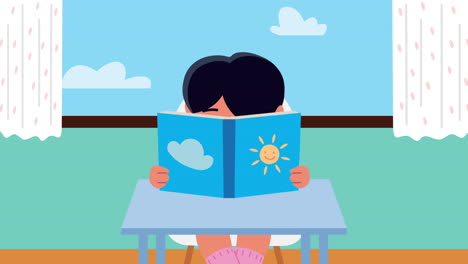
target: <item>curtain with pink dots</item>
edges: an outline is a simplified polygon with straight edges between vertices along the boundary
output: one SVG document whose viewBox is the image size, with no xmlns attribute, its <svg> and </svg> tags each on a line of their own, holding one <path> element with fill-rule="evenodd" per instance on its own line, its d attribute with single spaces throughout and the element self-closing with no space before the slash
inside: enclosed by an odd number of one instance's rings
<svg viewBox="0 0 468 264">
<path fill-rule="evenodd" d="M 452 134 L 463 138 L 468 132 L 468 0 L 393 0 L 393 59 L 394 133 L 396 137 L 408 136 L 416 140 L 426 136 L 437 139 L 442 139 Z"/>
<path fill-rule="evenodd" d="M 50 136 L 60 137 L 61 133 L 62 103 L 62 0 L 0 0 L 0 132 L 6 137 L 16 135 L 23 139 L 38 137 L 43 141 Z"/>
</svg>

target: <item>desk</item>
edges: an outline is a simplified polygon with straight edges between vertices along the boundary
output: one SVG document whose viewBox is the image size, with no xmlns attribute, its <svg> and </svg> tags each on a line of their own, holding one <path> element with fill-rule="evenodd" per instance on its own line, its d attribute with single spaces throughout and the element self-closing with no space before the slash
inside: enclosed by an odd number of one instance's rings
<svg viewBox="0 0 468 264">
<path fill-rule="evenodd" d="M 310 263 L 310 235 L 319 235 L 319 254 L 320 264 L 328 264 L 328 235 L 345 234 L 347 229 L 334 193 L 329 180 L 312 180 L 307 187 L 298 191 L 241 198 L 218 198 L 167 192 L 152 187 L 148 180 L 139 180 L 130 203 L 125 219 L 121 228 L 122 234 L 139 236 L 139 264 L 147 264 L 148 240 L 148 235 L 156 235 L 157 264 L 165 263 L 165 236 L 171 234 L 301 234 L 301 263 Z"/>
</svg>

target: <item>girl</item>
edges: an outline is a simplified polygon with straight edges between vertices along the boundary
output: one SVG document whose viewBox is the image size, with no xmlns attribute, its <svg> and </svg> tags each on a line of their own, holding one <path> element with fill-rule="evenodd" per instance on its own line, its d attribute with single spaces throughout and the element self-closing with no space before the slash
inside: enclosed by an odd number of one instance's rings
<svg viewBox="0 0 468 264">
<path fill-rule="evenodd" d="M 220 56 L 212 56 L 206 57 L 196 62 L 190 67 L 185 76 L 183 86 L 183 95 L 185 103 L 185 112 L 190 113 L 201 113 L 206 115 L 227 116 L 225 117 L 276 112 L 284 111 L 283 103 L 284 99 L 284 83 L 282 75 L 275 65 L 266 59 L 257 55 L 249 53 L 237 53 L 230 57 Z M 232 249 L 230 235 L 197 235 L 196 239 L 201 253 L 208 264 L 239 264 L 262 263 L 270 243 L 271 235 L 239 235 L 236 249 Z M 150 183 L 157 188 L 163 188 L 169 180 L 169 170 L 160 166 L 151 167 L 150 176 Z M 300 166 L 291 170 L 290 183 L 299 188 L 306 187 L 310 179 L 308 168 L 304 166 Z"/>
</svg>

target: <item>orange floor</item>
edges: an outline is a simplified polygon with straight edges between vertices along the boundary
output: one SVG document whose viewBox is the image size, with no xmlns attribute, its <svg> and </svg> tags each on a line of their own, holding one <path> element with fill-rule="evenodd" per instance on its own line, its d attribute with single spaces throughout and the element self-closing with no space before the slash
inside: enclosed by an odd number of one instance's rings
<svg viewBox="0 0 468 264">
<path fill-rule="evenodd" d="M 437 264 L 468 264 L 468 249 L 460 250 L 355 250 L 341 250 L 330 250 L 329 263 L 332 264 L 344 263 L 375 264 Z M 0 250 L 0 263 L 10 264 L 31 263 L 64 264 L 79 264 L 110 263 L 115 264 L 134 263 L 136 264 L 138 255 L 137 250 L 25 250 Z M 167 263 L 184 263 L 185 250 L 172 249 L 167 251 Z M 300 263 L 300 251 L 295 249 L 281 250 L 286 264 L 296 263 Z M 270 250 L 265 259 L 265 264 L 277 264 L 273 250 Z M 200 264 L 205 263 L 196 249 L 192 260 L 192 264 Z M 318 263 L 318 252 L 312 249 L 312 263 Z M 150 263 L 155 263 L 155 250 L 150 250 L 149 257 Z"/>
</svg>

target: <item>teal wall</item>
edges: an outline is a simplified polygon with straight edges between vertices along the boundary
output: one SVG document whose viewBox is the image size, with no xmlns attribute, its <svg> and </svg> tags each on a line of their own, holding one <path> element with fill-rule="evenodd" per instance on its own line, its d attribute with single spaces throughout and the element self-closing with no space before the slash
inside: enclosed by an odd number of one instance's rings
<svg viewBox="0 0 468 264">
<path fill-rule="evenodd" d="M 427 139 L 416 142 L 408 138 L 394 139 L 392 129 L 303 129 L 302 146 L 302 164 L 309 166 L 313 178 L 331 179 L 349 229 L 348 236 L 335 236 L 330 239 L 331 248 L 468 248 L 468 138 L 460 139 L 452 136 L 442 141 Z M 120 235 L 120 228 L 137 179 L 147 177 L 150 167 L 156 164 L 157 129 L 64 129 L 61 139 L 51 138 L 44 142 L 35 139 L 24 141 L 16 137 L 6 139 L 0 136 L 0 248 L 136 248 L 136 237 Z M 168 248 L 178 246 L 168 239 Z"/>
</svg>

